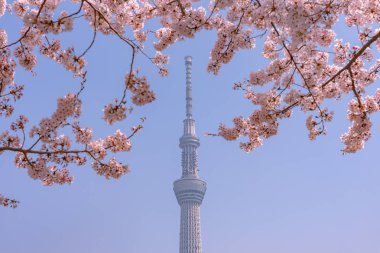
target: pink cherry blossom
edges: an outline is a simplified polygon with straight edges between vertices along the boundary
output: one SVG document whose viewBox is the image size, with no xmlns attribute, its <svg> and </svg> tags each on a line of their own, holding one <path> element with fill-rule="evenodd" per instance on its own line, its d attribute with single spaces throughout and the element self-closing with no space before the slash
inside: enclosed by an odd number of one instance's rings
<svg viewBox="0 0 380 253">
<path fill-rule="evenodd" d="M 0 131 L 0 154 L 14 151 L 16 167 L 27 169 L 29 176 L 47 185 L 71 183 L 70 166 L 83 166 L 89 161 L 97 173 L 108 178 L 118 178 L 130 170 L 125 163 L 109 157 L 111 153 L 131 151 L 131 138 L 142 126 L 133 127 L 129 136 L 119 130 L 108 136 L 99 139 L 91 127 L 84 127 L 81 123 L 81 97 L 86 86 L 88 70 L 86 58 L 99 36 L 116 38 L 126 45 L 131 57 L 125 62 L 127 67 L 124 84 L 120 82 L 116 100 L 103 107 L 103 119 L 110 125 L 125 120 L 134 108 L 154 102 L 157 97 L 147 75 L 146 66 L 138 66 L 141 57 L 151 62 L 161 76 L 168 76 L 169 48 L 180 41 L 192 38 L 201 32 L 210 31 L 216 34 L 214 45 L 210 51 L 207 69 L 210 73 L 217 74 L 223 70 L 223 65 L 232 62 L 237 52 L 246 51 L 254 57 L 246 63 L 251 67 L 250 75 L 234 84 L 234 90 L 243 93 L 243 97 L 250 102 L 251 111 L 244 116 L 232 118 L 232 126 L 220 124 L 217 134 L 227 140 L 240 140 L 240 148 L 249 153 L 262 145 L 265 140 L 277 134 L 282 120 L 291 118 L 295 110 L 306 114 L 306 128 L 311 141 L 327 132 L 328 123 L 333 121 L 333 112 L 322 106 L 345 97 L 353 98 L 347 106 L 348 131 L 341 136 L 344 153 L 352 153 L 362 149 L 371 136 L 371 117 L 380 108 L 380 90 L 374 91 L 370 86 L 379 81 L 380 62 L 377 58 L 380 51 L 380 31 L 378 27 L 380 8 L 378 1 L 361 0 L 355 1 L 344 0 L 284 1 L 263 0 L 251 1 L 211 0 L 206 4 L 188 0 L 129 1 L 107 0 L 74 0 L 67 2 L 60 0 L 15 0 L 10 4 L 5 0 L 0 0 L 0 17 L 14 13 L 12 17 L 20 20 L 19 37 L 9 42 L 8 33 L 12 34 L 5 26 L 0 29 L 0 115 L 14 121 L 3 125 Z M 80 89 L 57 98 L 57 106 L 51 114 L 40 119 L 29 119 L 39 124 L 30 125 L 28 116 L 16 115 L 18 99 L 22 99 L 25 84 L 15 83 L 17 71 L 23 69 L 36 74 L 36 67 L 41 55 L 70 72 L 80 85 Z M 86 47 L 75 45 L 61 34 L 83 29 L 82 22 L 87 23 L 93 38 Z M 335 30 L 338 24 L 349 29 L 352 34 L 351 38 L 344 38 Z M 0 195 L 0 205 L 12 205 L 12 201 Z M 255 63 L 259 57 L 264 57 L 263 66 Z M 63 129 L 70 128 L 72 133 Z"/>
<path fill-rule="evenodd" d="M 7 4 L 6 0 L 0 0 L 0 17 L 3 16 L 6 10 L 6 6 Z"/>
<path fill-rule="evenodd" d="M 105 106 L 103 110 L 104 114 L 104 117 L 103 117 L 106 122 L 111 125 L 115 122 L 120 121 L 126 118 L 127 107 L 123 105 L 119 104 L 113 105 L 115 104 L 109 104 Z"/>
<path fill-rule="evenodd" d="M 8 37 L 6 31 L 2 29 L 0 29 L 0 46 L 1 48 L 6 46 L 8 42 Z"/>
<path fill-rule="evenodd" d="M 115 136 L 108 136 L 105 141 L 105 146 L 110 147 L 110 150 L 113 152 L 130 151 L 131 147 L 132 147 L 130 141 L 124 133 L 119 130 L 118 129 L 114 135 Z"/>
<path fill-rule="evenodd" d="M 16 208 L 19 202 L 15 200 L 7 198 L 0 194 L 0 206 L 2 206 Z"/>
<path fill-rule="evenodd" d="M 12 5 L 13 9 L 16 14 L 17 15 L 21 17 L 25 15 L 29 9 L 28 2 L 25 0 L 15 0 Z"/>
</svg>

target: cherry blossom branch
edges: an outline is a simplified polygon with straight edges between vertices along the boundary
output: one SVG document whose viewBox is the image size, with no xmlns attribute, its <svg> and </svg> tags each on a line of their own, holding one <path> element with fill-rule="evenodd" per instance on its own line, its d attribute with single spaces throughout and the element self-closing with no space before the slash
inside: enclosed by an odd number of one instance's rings
<svg viewBox="0 0 380 253">
<path fill-rule="evenodd" d="M 28 27 L 28 28 L 22 36 L 16 41 L 5 46 L 0 48 L 0 50 L 5 48 L 10 47 L 20 42 L 26 37 L 29 32 L 31 28 L 32 27 Z M 37 21 L 41 13 L 43 8 L 45 5 L 47 1 L 48 0 L 43 0 L 39 9 L 36 16 L 36 19 Z"/>
<path fill-rule="evenodd" d="M 287 82 L 285 86 L 276 97 L 277 98 L 281 97 L 282 94 L 289 88 L 295 74 L 296 70 L 296 68 L 294 68 L 292 73 L 290 77 L 288 82 Z"/>
<path fill-rule="evenodd" d="M 74 154 L 77 155 L 82 154 L 86 154 L 90 156 L 93 160 L 97 162 L 101 165 L 104 166 L 108 166 L 98 159 L 95 155 L 93 150 L 86 150 L 88 149 L 80 150 L 68 150 L 48 151 L 41 151 L 28 149 L 8 147 L 0 147 L 0 152 L 7 151 L 19 152 L 23 154 L 25 159 L 29 165 L 33 168 L 37 167 L 36 166 L 35 163 L 29 160 L 28 155 L 28 154 L 32 154 L 43 155 L 48 157 L 52 155 L 61 155 L 59 154 L 66 155 Z M 108 149 L 112 147 L 109 147 L 105 149 Z"/>
<path fill-rule="evenodd" d="M 324 113 L 316 99 L 315 95 L 313 94 L 311 89 L 307 83 L 306 79 L 303 74 L 299 68 L 297 63 L 294 58 L 294 57 L 284 42 L 283 40 L 282 42 L 284 47 L 288 53 L 290 58 L 293 63 L 295 67 L 295 68 L 300 75 L 304 82 L 304 84 L 306 87 L 308 91 L 308 96 L 311 96 L 313 100 L 314 105 L 315 105 L 319 112 L 320 118 L 320 122 L 317 124 L 321 124 L 322 126 L 317 133 L 317 134 L 321 134 L 325 133 L 325 121 L 324 116 L 323 118 Z M 276 30 L 277 33 L 277 29 L 274 27 Z"/>
<path fill-rule="evenodd" d="M 204 23 L 205 24 L 208 22 L 214 13 L 216 9 L 218 4 L 219 4 L 220 0 L 216 0 L 214 5 L 210 13 L 210 14 L 206 19 Z"/>
<path fill-rule="evenodd" d="M 353 75 L 351 68 L 346 69 L 348 70 L 350 76 L 351 82 L 351 84 L 352 90 L 354 94 L 357 99 L 360 109 L 363 109 L 364 108 L 359 94 L 358 93 L 355 86 L 355 83 Z"/>
<path fill-rule="evenodd" d="M 106 22 L 109 27 L 121 40 L 125 42 L 132 48 L 139 48 L 139 46 L 137 45 L 132 41 L 128 39 L 127 39 L 116 30 L 111 24 L 108 20 L 103 14 L 103 13 L 96 8 L 92 3 L 86 0 L 82 0 L 85 2 L 95 11 L 97 12 L 102 19 Z"/>
<path fill-rule="evenodd" d="M 136 44 L 132 41 L 128 39 L 127 39 L 116 30 L 106 18 L 101 11 L 100 11 L 88 1 L 84 0 L 91 8 L 99 14 L 102 19 L 106 22 L 109 27 L 121 40 L 125 42 L 131 47 L 132 53 L 131 59 L 130 68 L 128 76 L 128 81 L 127 79 L 126 85 L 124 89 L 122 98 L 120 101 L 119 106 L 125 103 L 125 99 L 128 87 L 130 84 L 132 80 L 133 73 L 133 69 L 135 57 L 137 50 L 139 51 L 145 56 L 149 59 L 151 58 Z"/>
<path fill-rule="evenodd" d="M 69 15 L 65 16 L 61 18 L 56 21 L 52 22 L 55 23 L 59 23 L 68 18 L 69 18 L 73 17 L 81 12 L 83 7 L 84 1 L 82 0 L 80 4 L 80 6 L 77 11 Z"/>
<path fill-rule="evenodd" d="M 90 44 L 84 52 L 79 56 L 77 57 L 80 58 L 81 58 L 88 52 L 95 42 L 96 37 L 97 33 L 97 14 L 95 10 L 94 9 L 95 14 L 94 12 L 94 29 L 93 36 L 92 40 Z"/>
<path fill-rule="evenodd" d="M 181 0 L 176 0 L 176 2 L 177 2 L 183 16 L 187 15 L 186 14 L 185 10 L 181 2 L 179 1 Z"/>
<path fill-rule="evenodd" d="M 295 60 L 294 57 L 291 52 L 288 48 L 284 41 L 282 41 L 282 43 L 289 56 L 295 67 L 295 68 L 300 75 L 303 80 L 306 87 L 310 95 L 311 95 L 314 102 L 320 113 L 322 112 L 322 111 L 315 97 L 312 92 L 310 87 L 308 85 L 306 79 L 303 74 L 301 70 L 299 69 L 298 64 Z M 272 21 L 272 26 L 274 29 L 277 35 L 280 37 L 280 34 L 276 27 Z"/>
<path fill-rule="evenodd" d="M 335 74 L 329 79 L 321 85 L 322 89 L 328 84 L 332 81 L 334 80 L 342 73 L 346 70 L 348 70 L 355 62 L 365 51 L 368 48 L 378 39 L 380 38 L 380 31 L 375 35 L 363 45 L 361 49 L 356 53 L 354 55 L 350 61 L 342 68 Z"/>
<path fill-rule="evenodd" d="M 85 84 L 87 80 L 86 77 L 87 75 L 87 71 L 85 71 L 82 78 L 79 91 L 75 94 L 79 97 L 81 93 L 85 88 Z"/>
<path fill-rule="evenodd" d="M 143 128 L 142 124 L 139 125 L 138 126 L 133 128 L 132 130 L 133 130 L 131 134 L 127 137 L 127 139 L 131 139 L 135 134 Z M 142 123 L 145 121 L 145 118 L 141 118 Z"/>
<path fill-rule="evenodd" d="M 131 59 L 130 67 L 128 75 L 128 78 L 125 86 L 123 91 L 123 95 L 120 101 L 119 106 L 123 103 L 125 103 L 125 99 L 127 92 L 128 88 L 130 85 L 132 81 L 133 77 L 133 68 L 135 57 L 135 50 L 133 47 L 133 51 Z"/>
<path fill-rule="evenodd" d="M 45 155 L 64 154 L 78 154 L 85 153 L 89 154 L 91 152 L 88 150 L 66 150 L 48 151 L 44 151 L 34 150 L 29 148 L 29 149 L 18 148 L 6 146 L 7 147 L 0 147 L 0 152 L 5 151 L 9 151 L 20 152 L 26 154 L 32 154 Z"/>
<path fill-rule="evenodd" d="M 21 147 L 22 149 L 24 146 L 26 137 L 24 128 L 21 128 L 22 132 L 22 137 L 23 135 Z"/>
<path fill-rule="evenodd" d="M 284 114 L 285 113 L 290 110 L 299 105 L 299 103 L 301 102 L 297 101 L 295 102 L 292 104 L 291 104 L 279 111 L 275 111 L 276 115 Z"/>
<path fill-rule="evenodd" d="M 14 90 L 11 90 L 11 91 L 5 94 L 0 94 L 0 98 L 3 97 L 11 95 L 14 96 L 15 94 L 16 93 L 24 89 L 22 88 L 24 87 L 19 87 Z M 0 90 L 1 91 L 3 87 L 3 86 L 1 83 Z"/>
<path fill-rule="evenodd" d="M 188 27 L 188 28 L 196 30 L 200 27 L 208 23 L 208 22 L 212 17 L 217 8 L 217 6 L 221 0 L 216 0 L 214 5 L 210 13 L 206 19 L 203 23 L 197 26 L 192 27 Z"/>
</svg>

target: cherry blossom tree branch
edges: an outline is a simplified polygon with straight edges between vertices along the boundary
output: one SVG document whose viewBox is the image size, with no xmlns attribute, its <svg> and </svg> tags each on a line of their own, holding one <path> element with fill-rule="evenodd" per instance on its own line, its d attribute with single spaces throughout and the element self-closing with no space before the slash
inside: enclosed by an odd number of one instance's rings
<svg viewBox="0 0 380 253">
<path fill-rule="evenodd" d="M 59 23 L 65 20 L 66 19 L 73 17 L 81 12 L 83 7 L 84 2 L 85 1 L 81 0 L 80 5 L 77 11 L 69 15 L 63 17 L 55 21 L 52 22 L 55 23 Z"/>
<path fill-rule="evenodd" d="M 333 81 L 346 70 L 348 70 L 365 51 L 368 48 L 377 40 L 380 38 L 380 30 L 378 33 L 374 35 L 371 39 L 366 42 L 359 51 L 355 53 L 351 60 L 342 68 L 335 74 L 321 85 L 322 89 L 323 88 L 332 81 Z"/>
<path fill-rule="evenodd" d="M 348 68 L 347 70 L 349 73 L 351 81 L 351 84 L 352 90 L 355 96 L 356 97 L 360 108 L 363 109 L 363 105 L 361 99 L 361 98 L 356 88 L 355 83 L 355 82 L 351 68 Z"/>
<path fill-rule="evenodd" d="M 320 108 L 319 104 L 316 99 L 311 90 L 311 89 L 307 83 L 307 81 L 301 70 L 299 69 L 298 64 L 295 60 L 293 55 L 292 54 L 292 53 L 288 48 L 284 41 L 282 41 L 282 44 L 285 49 L 287 52 L 290 58 L 293 63 L 295 68 L 300 75 L 303 80 L 306 87 L 315 104 L 315 105 L 318 109 L 320 113 L 322 113 L 322 109 Z M 280 38 L 280 34 L 275 25 L 272 22 L 272 27 L 273 27 L 278 37 L 279 36 Z"/>
<path fill-rule="evenodd" d="M 0 147 L 0 152 L 5 151 L 9 151 L 20 152 L 26 154 L 32 154 L 45 155 L 64 154 L 75 154 L 88 153 L 91 151 L 87 150 L 66 150 L 48 151 L 44 151 L 29 149 L 18 148 L 10 147 Z"/>
<path fill-rule="evenodd" d="M 0 94 L 0 99 L 1 97 L 10 96 L 14 96 L 15 94 L 16 93 L 22 90 L 23 88 L 21 87 L 19 87 L 15 89 L 10 91 L 11 92 L 9 92 L 5 94 Z M 1 92 L 3 86 L 1 84 L 0 89 Z"/>
<path fill-rule="evenodd" d="M 177 2 L 183 16 L 187 15 L 186 14 L 185 10 L 180 0 L 176 0 L 176 2 Z"/>
<path fill-rule="evenodd" d="M 10 47 L 20 42 L 26 37 L 29 32 L 31 28 L 32 27 L 28 27 L 28 28 L 22 36 L 16 41 L 0 48 L 0 50 L 5 48 Z M 45 5 L 47 1 L 48 0 L 43 0 L 43 1 L 40 6 L 40 9 L 39 7 L 36 17 L 36 19 L 37 21 L 41 13 L 43 8 Z"/>
<path fill-rule="evenodd" d="M 94 9 L 95 14 L 94 12 L 94 27 L 93 36 L 92 40 L 90 44 L 83 53 L 77 58 L 81 58 L 88 52 L 95 42 L 96 37 L 97 33 L 97 13 Z"/>
</svg>

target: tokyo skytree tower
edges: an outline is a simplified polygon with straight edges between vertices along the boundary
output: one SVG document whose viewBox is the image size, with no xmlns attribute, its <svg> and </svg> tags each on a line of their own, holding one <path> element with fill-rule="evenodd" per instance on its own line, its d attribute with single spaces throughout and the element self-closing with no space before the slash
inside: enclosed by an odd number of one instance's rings
<svg viewBox="0 0 380 253">
<path fill-rule="evenodd" d="M 192 92 L 191 73 L 192 59 L 189 55 L 185 57 L 186 73 L 186 118 L 184 121 L 184 131 L 179 145 L 182 150 L 182 177 L 174 182 L 174 191 L 181 210 L 180 223 L 180 238 L 179 253 L 202 253 L 200 214 L 200 208 L 206 189 L 206 182 L 201 179 L 198 174 L 197 148 L 199 147 L 200 143 L 195 132 L 195 122 L 192 116 Z"/>
</svg>

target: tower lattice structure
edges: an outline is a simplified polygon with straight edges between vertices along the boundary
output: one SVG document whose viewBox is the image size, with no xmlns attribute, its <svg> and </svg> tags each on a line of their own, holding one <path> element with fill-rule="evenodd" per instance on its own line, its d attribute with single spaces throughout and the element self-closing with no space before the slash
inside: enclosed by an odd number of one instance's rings
<svg viewBox="0 0 380 253">
<path fill-rule="evenodd" d="M 186 73 L 186 117 L 184 121 L 184 129 L 179 145 L 182 150 L 182 177 L 174 182 L 174 191 L 181 210 L 180 225 L 180 240 L 179 253 L 202 253 L 200 213 L 200 208 L 206 189 L 206 182 L 199 177 L 198 172 L 198 166 L 197 149 L 200 144 L 195 132 L 195 122 L 192 115 L 192 89 L 191 74 L 192 58 L 189 56 L 185 57 Z"/>
</svg>

